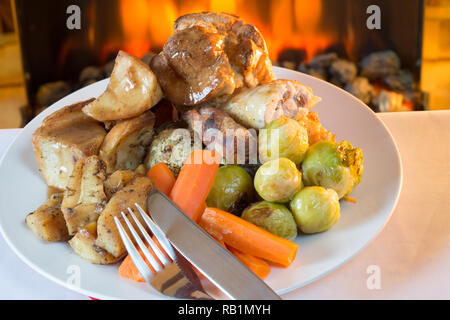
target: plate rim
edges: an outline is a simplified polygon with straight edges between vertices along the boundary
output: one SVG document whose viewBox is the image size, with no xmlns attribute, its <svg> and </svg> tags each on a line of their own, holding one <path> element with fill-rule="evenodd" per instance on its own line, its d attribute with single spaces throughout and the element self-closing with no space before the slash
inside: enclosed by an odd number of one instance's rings
<svg viewBox="0 0 450 320">
<path fill-rule="evenodd" d="M 404 172 L 401 155 L 396 140 L 387 126 L 377 115 L 374 111 L 361 101 L 351 94 L 339 87 L 333 84 L 323 80 L 298 71 L 274 66 L 273 69 L 279 72 L 292 72 L 301 74 L 301 75 L 314 81 L 318 81 L 339 90 L 339 92 L 356 101 L 362 108 L 362 106 L 372 113 L 374 117 L 387 133 L 393 145 L 395 151 L 399 173 L 398 186 L 394 202 L 387 217 L 375 233 L 357 250 L 330 269 L 304 282 L 282 289 L 276 290 L 277 294 L 282 295 L 308 285 L 327 276 L 349 262 L 358 255 L 373 241 L 378 237 L 390 220 L 397 207 L 401 193 L 403 188 Z M 101 294 L 75 286 L 63 281 L 50 273 L 42 269 L 19 251 L 8 236 L 3 227 L 2 223 L 0 223 L 0 232 L 8 246 L 22 261 L 32 269 L 44 277 L 68 289 L 90 297 L 94 296 L 98 299 L 111 300 L 117 300 L 122 298 Z M 65 107 L 64 100 L 70 100 L 71 97 L 79 95 L 79 92 L 89 87 L 99 85 L 104 82 L 108 82 L 110 78 L 106 78 L 90 85 L 79 89 L 62 98 L 51 105 L 46 109 L 51 109 L 57 104 L 63 104 L 60 108 Z M 25 133 L 22 129 L 14 138 L 4 152 L 0 160 L 0 168 L 3 164 L 4 160 L 12 147 L 20 137 Z M 48 116 L 45 112 L 41 117 L 37 116 L 28 123 L 23 129 L 35 122 Z M 152 296 L 151 299 L 157 299 L 157 296 Z"/>
</svg>

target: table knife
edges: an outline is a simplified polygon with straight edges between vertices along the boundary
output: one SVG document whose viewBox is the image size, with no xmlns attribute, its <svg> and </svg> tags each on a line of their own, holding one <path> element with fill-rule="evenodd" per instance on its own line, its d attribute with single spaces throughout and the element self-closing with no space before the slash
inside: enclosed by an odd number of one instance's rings
<svg viewBox="0 0 450 320">
<path fill-rule="evenodd" d="M 150 216 L 153 220 L 165 234 L 171 243 L 182 255 L 217 287 L 232 299 L 245 300 L 280 300 L 281 298 L 263 281 L 227 250 L 201 228 L 179 209 L 170 199 L 160 192 L 156 190 L 150 193 L 148 200 L 148 211 Z"/>
</svg>

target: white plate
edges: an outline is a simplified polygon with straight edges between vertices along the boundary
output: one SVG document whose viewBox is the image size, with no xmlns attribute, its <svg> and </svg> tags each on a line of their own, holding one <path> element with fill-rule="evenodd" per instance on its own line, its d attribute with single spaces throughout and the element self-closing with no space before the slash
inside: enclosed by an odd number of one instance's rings
<svg viewBox="0 0 450 320">
<path fill-rule="evenodd" d="M 341 202 L 341 218 L 333 228 L 325 233 L 299 237 L 295 240 L 299 245 L 298 256 L 291 266 L 284 269 L 274 267 L 266 281 L 273 289 L 282 294 L 310 283 L 331 272 L 348 261 L 364 248 L 381 230 L 388 220 L 395 207 L 402 186 L 402 172 L 400 156 L 392 136 L 384 125 L 370 109 L 350 94 L 324 81 L 288 69 L 274 68 L 277 78 L 297 80 L 311 87 L 316 95 L 323 98 L 314 111 L 318 111 L 322 124 L 337 135 L 338 140 L 345 139 L 362 149 L 364 154 L 364 172 L 361 183 L 355 189 L 351 195 L 359 201 L 355 204 Z M 133 282 L 119 277 L 116 265 L 108 266 L 98 266 L 85 261 L 78 257 L 67 243 L 45 243 L 37 239 L 24 223 L 25 216 L 37 208 L 46 199 L 46 185 L 38 170 L 31 143 L 32 134 L 39 126 L 46 116 L 64 106 L 93 97 L 99 96 L 107 86 L 108 80 L 103 80 L 73 93 L 59 101 L 40 114 L 28 124 L 15 140 L 6 153 L 0 164 L 0 228 L 4 237 L 9 245 L 21 259 L 35 270 L 50 279 L 77 292 L 101 299 L 157 299 L 162 297 L 149 289 L 146 284 Z M 80 285 L 76 286 L 72 276 L 80 271 Z"/>
</svg>

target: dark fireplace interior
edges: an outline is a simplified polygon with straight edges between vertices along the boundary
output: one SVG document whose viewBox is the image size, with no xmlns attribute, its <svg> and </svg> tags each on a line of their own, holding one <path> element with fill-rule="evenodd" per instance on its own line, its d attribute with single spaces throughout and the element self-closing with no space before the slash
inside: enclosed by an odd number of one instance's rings
<svg viewBox="0 0 450 320">
<path fill-rule="evenodd" d="M 298 70 L 331 82 L 349 91 L 377 111 L 427 110 L 427 93 L 421 90 L 424 1 L 418 0 L 240 0 L 223 1 L 205 0 L 196 1 L 168 0 L 61 0 L 57 1 L 45 0 L 38 1 L 14 0 L 18 28 L 30 117 L 68 93 L 110 75 L 115 55 L 121 48 L 147 61 L 153 53 L 158 53 L 171 33 L 174 20 L 180 15 L 192 12 L 207 11 L 219 11 L 233 13 L 258 27 L 265 37 L 274 65 Z M 81 8 L 81 30 L 71 30 L 66 27 L 67 7 L 74 4 Z M 381 13 L 381 29 L 371 30 L 365 25 L 370 14 L 366 12 L 369 5 L 378 5 Z"/>
</svg>

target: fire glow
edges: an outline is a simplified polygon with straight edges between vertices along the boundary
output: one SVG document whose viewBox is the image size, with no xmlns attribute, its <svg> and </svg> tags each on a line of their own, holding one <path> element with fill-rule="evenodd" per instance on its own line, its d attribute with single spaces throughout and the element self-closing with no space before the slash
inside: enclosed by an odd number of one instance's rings
<svg viewBox="0 0 450 320">
<path fill-rule="evenodd" d="M 261 32 L 266 40 L 271 59 L 275 61 L 282 49 L 289 48 L 304 49 L 307 60 L 311 59 L 314 55 L 326 49 L 332 42 L 333 37 L 321 30 L 320 23 L 323 9 L 321 0 L 272 0 L 268 1 L 248 0 L 202 0 L 198 1 L 190 0 L 180 2 L 173 0 L 120 0 L 120 17 L 123 29 L 124 42 L 123 49 L 137 56 L 141 56 L 147 52 L 152 51 L 158 52 L 172 33 L 173 23 L 177 17 L 188 13 L 209 11 L 224 12 L 237 15 L 247 22 L 255 25 Z"/>
</svg>

